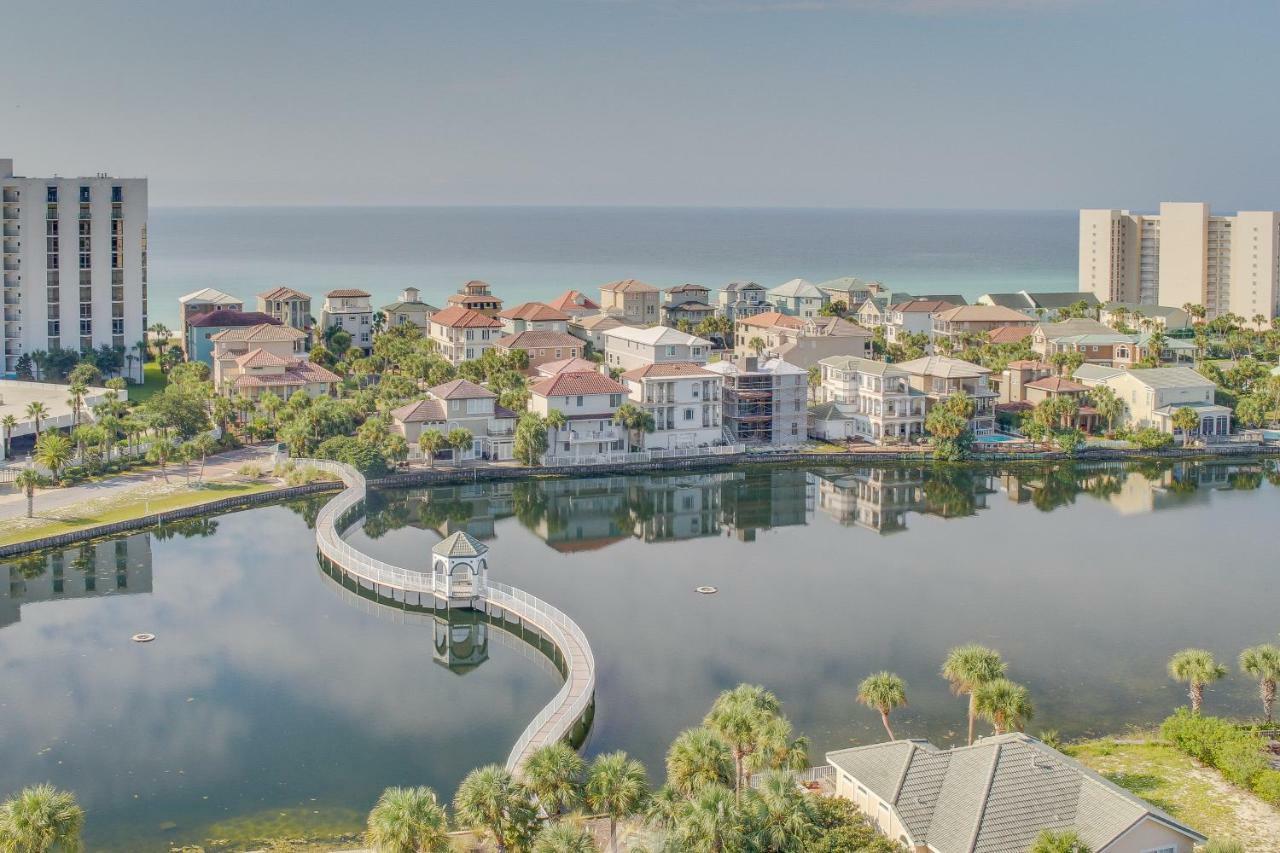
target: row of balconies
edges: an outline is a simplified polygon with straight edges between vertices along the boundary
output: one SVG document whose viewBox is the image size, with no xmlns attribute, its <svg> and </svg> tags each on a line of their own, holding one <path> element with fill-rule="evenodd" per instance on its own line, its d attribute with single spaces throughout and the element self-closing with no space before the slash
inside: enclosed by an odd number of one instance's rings
<svg viewBox="0 0 1280 853">
<path fill-rule="evenodd" d="M 20 216 L 20 208 L 7 206 L 2 207 L 4 208 L 0 208 L 0 219 L 9 220 L 17 220 Z"/>
<path fill-rule="evenodd" d="M 20 190 L 6 188 L 0 198 L 3 203 L 16 203 L 20 202 Z"/>
</svg>

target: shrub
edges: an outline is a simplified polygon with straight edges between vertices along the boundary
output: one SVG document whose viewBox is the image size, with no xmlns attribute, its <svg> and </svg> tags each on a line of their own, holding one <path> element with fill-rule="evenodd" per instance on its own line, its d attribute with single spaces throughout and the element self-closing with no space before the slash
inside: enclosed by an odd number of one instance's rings
<svg viewBox="0 0 1280 853">
<path fill-rule="evenodd" d="M 257 479 L 262 475 L 262 470 L 259 465 L 252 463 L 245 463 L 237 468 L 237 475 L 250 479 Z"/>
<path fill-rule="evenodd" d="M 1163 432 L 1153 427 L 1146 427 L 1137 431 L 1130 436 L 1130 440 L 1136 443 L 1141 449 L 1152 450 L 1164 449 L 1171 446 L 1174 440 L 1172 434 Z"/>
<path fill-rule="evenodd" d="M 1161 732 L 1162 737 L 1180 750 L 1198 760 L 1211 765 L 1215 764 L 1214 757 L 1227 741 L 1240 733 L 1232 725 L 1218 718 L 1193 714 L 1188 708 L 1180 708 L 1162 723 Z"/>
<path fill-rule="evenodd" d="M 1256 737 L 1238 732 L 1238 736 L 1226 741 L 1216 752 L 1213 763 L 1228 781 L 1245 788 L 1250 788 L 1261 773 L 1269 767 L 1261 752 L 1261 745 Z"/>
<path fill-rule="evenodd" d="M 1218 769 L 1227 780 L 1242 787 L 1258 789 L 1260 784 L 1273 795 L 1280 795 L 1280 771 L 1270 770 L 1263 754 L 1261 740 L 1255 732 L 1241 729 L 1224 719 L 1193 714 L 1187 708 L 1180 708 L 1175 714 L 1165 720 L 1161 727 L 1161 736 L 1176 748 L 1192 757 Z M 1260 796 L 1270 799 L 1270 795 L 1259 792 Z"/>
<path fill-rule="evenodd" d="M 1253 779 L 1253 790 L 1260 797 L 1275 806 L 1280 806 L 1280 770 L 1264 769 Z"/>
</svg>

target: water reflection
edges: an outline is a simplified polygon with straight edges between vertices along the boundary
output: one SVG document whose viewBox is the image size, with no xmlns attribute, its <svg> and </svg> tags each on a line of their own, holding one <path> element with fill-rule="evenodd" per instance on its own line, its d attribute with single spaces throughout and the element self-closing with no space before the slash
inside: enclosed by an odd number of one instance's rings
<svg viewBox="0 0 1280 853">
<path fill-rule="evenodd" d="M 106 543 L 85 543 L 70 549 L 50 551 L 27 555 L 7 564 L 0 565 L 0 575 L 8 581 L 0 585 L 0 628 L 19 622 L 23 604 L 118 594 L 152 592 L 152 559 L 149 533 L 140 533 Z"/>
</svg>

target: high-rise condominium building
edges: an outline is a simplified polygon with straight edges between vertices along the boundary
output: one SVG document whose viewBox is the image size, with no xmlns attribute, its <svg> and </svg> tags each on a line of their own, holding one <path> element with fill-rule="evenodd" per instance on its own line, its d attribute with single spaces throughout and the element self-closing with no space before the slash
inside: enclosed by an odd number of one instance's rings
<svg viewBox="0 0 1280 853">
<path fill-rule="evenodd" d="M 3 322 L 4 375 L 14 376 L 20 357 L 57 347 L 79 351 L 104 346 L 122 348 L 126 373 L 140 380 L 142 370 L 136 345 L 143 339 L 147 321 L 147 179 L 119 179 L 104 175 L 76 178 L 40 178 L 15 176 L 12 159 L 0 159 L 0 226 L 3 254 Z"/>
<path fill-rule="evenodd" d="M 1250 322 L 1259 314 L 1267 324 L 1280 313 L 1280 211 L 1242 211 L 1233 216 L 1212 215 L 1206 203 L 1161 203 L 1158 215 L 1136 214 L 1127 210 L 1081 209 L 1079 225 L 1079 290 L 1094 293 L 1101 302 L 1125 302 L 1180 307 L 1187 304 L 1204 305 L 1209 318 L 1231 312 Z"/>
</svg>

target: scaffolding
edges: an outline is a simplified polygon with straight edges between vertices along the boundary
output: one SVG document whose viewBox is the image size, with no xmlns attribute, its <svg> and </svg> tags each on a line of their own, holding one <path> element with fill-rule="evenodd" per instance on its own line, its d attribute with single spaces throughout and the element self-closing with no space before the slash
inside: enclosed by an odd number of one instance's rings
<svg viewBox="0 0 1280 853">
<path fill-rule="evenodd" d="M 774 376 L 770 374 L 727 375 L 724 387 L 724 402 L 723 419 L 734 441 L 749 444 L 772 444 L 774 435 L 775 401 Z"/>
</svg>

